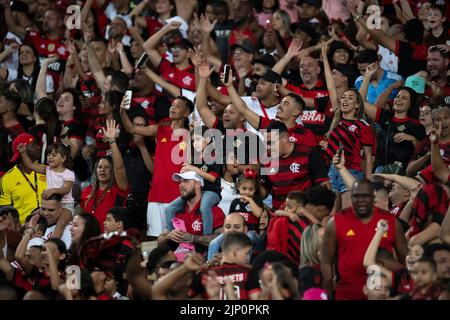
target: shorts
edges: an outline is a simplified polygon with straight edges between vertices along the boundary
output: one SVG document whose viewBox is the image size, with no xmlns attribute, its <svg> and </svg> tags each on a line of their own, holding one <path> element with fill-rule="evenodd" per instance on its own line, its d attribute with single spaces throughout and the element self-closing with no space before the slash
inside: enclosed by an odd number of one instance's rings
<svg viewBox="0 0 450 320">
<path fill-rule="evenodd" d="M 168 205 L 168 203 L 149 202 L 147 208 L 147 236 L 158 237 L 166 228 L 165 214 L 165 210 Z"/>
<path fill-rule="evenodd" d="M 62 208 L 64 208 L 68 210 L 72 213 L 73 216 L 74 214 L 74 208 L 75 206 L 73 202 L 69 203 L 62 203 Z"/>
<path fill-rule="evenodd" d="M 341 176 L 336 168 L 332 165 L 329 170 L 328 176 L 330 180 L 330 182 L 332 186 L 333 191 L 341 193 L 343 193 L 349 190 L 346 186 Z M 352 176 L 358 180 L 362 180 L 364 178 L 364 174 L 362 171 L 351 169 L 347 170 L 350 172 Z"/>
</svg>

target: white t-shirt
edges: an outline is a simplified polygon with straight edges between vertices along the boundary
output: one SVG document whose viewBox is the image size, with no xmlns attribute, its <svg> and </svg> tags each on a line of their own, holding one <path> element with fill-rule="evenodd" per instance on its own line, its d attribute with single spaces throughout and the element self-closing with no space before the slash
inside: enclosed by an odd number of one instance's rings
<svg viewBox="0 0 450 320">
<path fill-rule="evenodd" d="M 64 181 L 68 181 L 75 182 L 75 177 L 74 172 L 66 168 L 63 172 L 56 172 L 48 166 L 46 168 L 46 180 L 48 189 L 57 188 L 62 188 L 64 185 Z M 70 192 L 64 195 L 61 201 L 64 204 L 69 203 L 73 203 L 74 199 L 72 195 L 72 187 Z"/>
<path fill-rule="evenodd" d="M 228 182 L 221 178 L 221 200 L 218 205 L 225 215 L 228 215 L 229 213 L 231 202 L 239 196 L 236 192 L 235 184 L 232 182 Z"/>
<path fill-rule="evenodd" d="M 0 67 L 7 69 L 12 69 L 17 70 L 19 66 L 19 50 L 17 50 L 17 51 L 10 55 L 9 58 L 0 63 Z M 14 42 L 20 45 L 22 44 L 22 40 L 12 32 L 8 32 L 6 36 L 5 37 L 4 42 L 5 44 L 4 49 L 6 49 L 10 47 L 9 43 L 13 43 Z"/>
<path fill-rule="evenodd" d="M 380 45 L 378 45 L 378 53 L 382 58 L 380 62 L 380 67 L 385 70 L 395 73 L 398 73 L 398 57 L 392 52 L 388 49 Z"/>
<path fill-rule="evenodd" d="M 63 232 L 62 236 L 60 239 L 65 243 L 66 247 L 66 249 L 69 249 L 72 243 L 72 241 L 70 229 L 72 225 L 72 222 L 70 222 L 65 228 Z M 52 226 L 47 228 L 44 236 L 43 237 L 44 240 L 47 240 L 52 237 L 56 227 L 56 224 Z"/>
</svg>

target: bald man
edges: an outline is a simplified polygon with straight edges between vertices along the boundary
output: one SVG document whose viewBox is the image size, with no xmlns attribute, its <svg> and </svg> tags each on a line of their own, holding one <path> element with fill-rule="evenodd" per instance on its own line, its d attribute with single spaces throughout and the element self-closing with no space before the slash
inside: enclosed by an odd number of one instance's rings
<svg viewBox="0 0 450 320">
<path fill-rule="evenodd" d="M 247 225 L 245 219 L 241 214 L 237 213 L 232 213 L 227 215 L 224 221 L 223 229 L 223 233 L 213 240 L 209 244 L 207 260 L 209 261 L 213 259 L 216 254 L 219 253 L 225 235 L 230 232 L 236 232 L 247 233 L 248 231 Z"/>
<path fill-rule="evenodd" d="M 351 191 L 352 206 L 337 213 L 327 224 L 322 247 L 322 260 L 321 267 L 323 278 L 323 285 L 331 295 L 335 291 L 335 300 L 366 300 L 367 296 L 363 293 L 363 288 L 366 282 L 367 274 L 363 264 L 363 259 L 369 245 L 376 231 L 378 221 L 382 219 L 386 220 L 389 226 L 388 230 L 383 236 L 380 246 L 392 252 L 394 248 L 400 263 L 404 264 L 407 251 L 407 244 L 402 229 L 395 216 L 386 211 L 374 206 L 374 188 L 370 180 L 354 181 Z M 333 285 L 333 271 L 336 262 L 339 278 L 335 289 Z"/>
</svg>

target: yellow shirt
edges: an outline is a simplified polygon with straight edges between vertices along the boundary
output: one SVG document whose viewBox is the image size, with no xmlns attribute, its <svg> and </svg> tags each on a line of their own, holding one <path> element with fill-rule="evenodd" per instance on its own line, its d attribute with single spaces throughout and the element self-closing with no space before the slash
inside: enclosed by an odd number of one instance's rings
<svg viewBox="0 0 450 320">
<path fill-rule="evenodd" d="M 0 182 L 0 205 L 9 205 L 13 206 L 18 210 L 20 217 L 20 221 L 21 225 L 25 222 L 25 218 L 35 209 L 41 205 L 41 197 L 42 193 L 46 188 L 46 176 L 32 171 L 30 174 L 23 173 L 15 166 L 4 174 Z M 24 174 L 28 178 L 28 182 L 24 176 Z"/>
</svg>

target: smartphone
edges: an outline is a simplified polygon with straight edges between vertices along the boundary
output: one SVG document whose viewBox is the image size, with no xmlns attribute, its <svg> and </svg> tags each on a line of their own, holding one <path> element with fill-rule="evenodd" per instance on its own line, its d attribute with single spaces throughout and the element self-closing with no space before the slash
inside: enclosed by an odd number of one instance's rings
<svg viewBox="0 0 450 320">
<path fill-rule="evenodd" d="M 227 64 L 225 64 L 224 69 L 224 82 L 225 84 L 229 82 L 228 81 L 231 69 L 231 66 Z"/>
<path fill-rule="evenodd" d="M 128 102 L 127 103 L 124 107 L 124 109 L 129 110 L 130 108 L 132 95 L 132 91 L 131 90 L 127 90 L 124 97 L 124 100 Z"/>
<path fill-rule="evenodd" d="M 147 53 L 145 52 L 144 52 L 139 59 L 136 65 L 136 69 L 140 69 L 144 67 L 149 57 Z"/>
<path fill-rule="evenodd" d="M 270 30 L 272 26 L 270 19 L 267 19 L 265 23 L 266 23 L 266 30 Z"/>
</svg>

